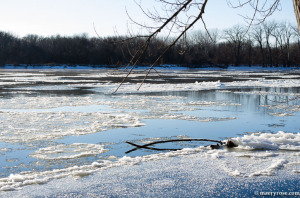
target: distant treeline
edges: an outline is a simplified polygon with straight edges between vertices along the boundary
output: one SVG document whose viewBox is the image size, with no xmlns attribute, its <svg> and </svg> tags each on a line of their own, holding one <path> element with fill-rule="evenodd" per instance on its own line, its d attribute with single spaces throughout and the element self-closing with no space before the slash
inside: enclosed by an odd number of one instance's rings
<svg viewBox="0 0 300 198">
<path fill-rule="evenodd" d="M 206 31 L 195 31 L 186 36 L 172 48 L 166 54 L 160 62 L 160 64 L 173 64 L 187 66 L 214 66 L 239 65 L 286 66 L 300 66 L 300 35 L 297 28 L 288 23 L 269 22 L 256 26 L 252 26 L 248 31 L 248 27 L 237 25 L 233 27 L 222 31 L 216 30 L 209 31 L 209 35 Z M 4 32 L 0 32 L 0 65 L 10 64 L 17 65 L 22 64 L 33 65 L 59 65 L 63 64 L 74 65 L 106 65 L 125 64 L 129 62 L 132 56 L 143 42 L 145 38 L 139 38 L 127 39 L 127 37 L 116 36 L 99 38 L 91 38 L 84 34 L 75 36 L 58 36 L 45 37 L 34 35 L 28 35 L 21 38 L 12 34 Z M 147 51 L 140 61 L 139 65 L 151 64 L 164 49 L 172 40 L 172 38 L 158 38 L 151 42 Z M 123 42 L 118 42 L 122 40 L 126 40 Z"/>
</svg>

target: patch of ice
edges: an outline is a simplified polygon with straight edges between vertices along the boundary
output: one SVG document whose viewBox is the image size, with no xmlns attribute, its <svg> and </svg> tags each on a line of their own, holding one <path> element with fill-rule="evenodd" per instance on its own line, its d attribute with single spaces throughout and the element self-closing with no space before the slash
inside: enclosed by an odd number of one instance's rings
<svg viewBox="0 0 300 198">
<path fill-rule="evenodd" d="M 54 97 L 45 96 L 42 96 L 38 97 L 17 97 L 4 99 L 0 100 L 0 108 L 3 109 L 46 109 L 59 107 L 68 106 L 78 106 L 96 104 L 98 103 L 93 98 L 88 96 L 84 97 L 60 97 L 52 96 Z"/>
<path fill-rule="evenodd" d="M 98 112 L 87 113 L 85 112 L 2 112 L 0 115 L 0 141 L 11 143 L 22 142 L 29 144 L 40 141 L 59 139 L 65 136 L 90 134 L 115 128 L 134 127 L 144 126 L 145 124 L 141 122 L 139 118 L 132 115 L 122 113 Z"/>
<path fill-rule="evenodd" d="M 278 116 L 283 117 L 290 116 L 294 116 L 294 114 L 283 112 L 285 113 L 269 113 L 269 115 Z"/>
<path fill-rule="evenodd" d="M 187 111 L 194 111 L 204 106 L 226 106 L 241 105 L 239 104 L 233 103 L 229 101 L 210 101 L 188 102 L 177 102 L 178 99 L 183 99 L 183 97 L 171 96 L 139 96 L 139 97 L 128 95 L 126 96 L 121 96 L 122 100 L 110 101 L 103 101 L 102 105 L 103 104 L 107 105 L 111 108 L 121 109 L 136 110 L 145 110 L 140 112 L 135 112 L 135 115 L 144 119 L 174 119 L 194 121 L 208 122 L 221 121 L 225 121 L 229 120 L 236 119 L 236 117 L 208 117 L 210 118 L 193 116 L 181 113 Z"/>
<path fill-rule="evenodd" d="M 2 82 L 4 81 L 0 82 L 0 86 L 12 85 L 16 85 L 29 84 L 26 82 L 4 82 L 6 81 Z"/>
<path fill-rule="evenodd" d="M 17 93 L 21 92 L 20 90 L 24 90 L 24 92 L 27 91 L 32 91 L 49 90 L 75 90 L 77 89 L 73 84 L 71 85 L 60 85 L 44 86 L 33 86 L 12 88 L 9 88 L 9 90 L 18 90 Z M 32 92 L 27 92 L 30 93 Z"/>
<path fill-rule="evenodd" d="M 218 89 L 226 87 L 230 88 L 231 87 L 300 87 L 300 80 L 298 79 L 271 80 L 262 79 L 258 80 L 239 81 L 227 82 L 222 82 L 218 81 L 210 82 L 198 82 L 192 83 L 170 84 L 160 84 L 144 83 L 139 92 L 158 92 L 179 91 L 188 91 L 186 90 L 193 91 L 213 89 Z M 138 83 L 132 83 L 121 86 L 118 92 L 123 93 L 133 93 L 138 92 L 137 89 L 140 84 Z M 113 92 L 119 84 L 114 83 L 116 84 L 112 84 L 111 90 L 107 90 L 110 92 Z"/>
<path fill-rule="evenodd" d="M 199 117 L 187 115 L 179 114 L 170 114 L 167 113 L 162 115 L 157 115 L 153 114 L 151 115 L 147 115 L 141 116 L 145 119 L 171 119 L 182 120 L 195 121 L 204 122 L 208 122 L 225 121 L 238 119 L 235 117 L 207 117 L 209 118 L 203 117 Z"/>
<path fill-rule="evenodd" d="M 236 81 L 228 83 L 225 83 L 226 87 L 264 87 L 300 87 L 300 80 L 293 80 L 289 79 L 281 80 L 268 80 L 263 79 L 259 80 L 255 80 L 241 81 Z"/>
<path fill-rule="evenodd" d="M 4 75 L 0 77 L 2 78 L 6 78 L 21 77 L 43 77 L 47 75 L 43 73 L 37 73 L 27 72 L 23 72 L 20 70 L 10 70 L 11 71 L 18 71 L 16 72 L 9 72 L 9 69 L 8 71 L 7 71 L 3 73 Z"/>
<path fill-rule="evenodd" d="M 78 143 L 74 143 L 70 145 L 68 145 L 62 144 L 45 148 L 42 148 L 29 155 L 32 157 L 40 159 L 54 160 L 63 159 L 71 159 L 85 157 L 91 156 L 95 156 L 97 155 L 108 151 L 106 148 L 105 150 L 103 145 L 91 144 Z"/>
<path fill-rule="evenodd" d="M 7 148 L 0 148 L 0 152 L 6 152 L 10 149 Z"/>
<path fill-rule="evenodd" d="M 187 104 L 187 105 L 202 106 L 239 106 L 242 104 L 237 103 L 233 103 L 230 101 L 195 101 L 197 102 L 193 101 L 188 103 Z"/>
<path fill-rule="evenodd" d="M 242 91 L 236 91 L 233 93 L 238 94 L 244 94 L 259 95 L 264 95 L 264 96 L 266 95 L 271 96 L 269 95 L 280 96 L 300 96 L 300 94 L 298 93 L 284 93 L 276 92 L 260 91 L 252 91 L 248 92 Z"/>
</svg>

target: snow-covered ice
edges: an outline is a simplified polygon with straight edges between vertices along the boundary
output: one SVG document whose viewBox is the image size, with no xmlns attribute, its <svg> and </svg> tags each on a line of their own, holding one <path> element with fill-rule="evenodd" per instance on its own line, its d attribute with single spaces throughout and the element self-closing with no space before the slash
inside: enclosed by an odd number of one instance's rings
<svg viewBox="0 0 300 198">
<path fill-rule="evenodd" d="M 116 94 L 112 94 L 126 73 L 114 73 L 110 70 L 88 70 L 67 72 L 69 70 L 3 70 L 0 77 L 0 154 L 1 160 L 0 197 L 29 197 L 48 196 L 57 197 L 140 196 L 153 197 L 163 195 L 169 197 L 175 196 L 190 197 L 228 196 L 253 195 L 255 190 L 265 191 L 264 185 L 273 190 L 299 190 L 300 156 L 300 138 L 299 127 L 295 123 L 299 116 L 299 104 L 300 74 L 298 70 L 267 71 L 246 69 L 241 70 L 235 69 L 225 70 L 161 70 L 162 79 L 157 80 L 157 74 L 153 73 L 149 76 L 150 80 L 143 85 L 140 91 L 136 90 L 144 73 L 140 71 L 134 72 L 129 79 Z M 123 143 L 127 140 L 140 143 L 176 138 L 187 138 L 192 137 L 225 140 L 230 139 L 239 146 L 231 149 L 224 147 L 215 151 L 201 144 L 181 143 L 166 146 L 184 149 L 168 152 L 152 152 L 145 150 L 139 150 L 134 154 L 125 155 L 124 152 L 133 148 Z"/>
</svg>

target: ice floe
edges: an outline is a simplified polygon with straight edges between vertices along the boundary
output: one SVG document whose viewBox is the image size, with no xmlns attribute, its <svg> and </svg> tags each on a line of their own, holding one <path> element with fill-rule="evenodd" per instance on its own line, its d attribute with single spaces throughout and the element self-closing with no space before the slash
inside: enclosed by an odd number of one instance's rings
<svg viewBox="0 0 300 198">
<path fill-rule="evenodd" d="M 91 144 L 78 143 L 74 143 L 70 145 L 68 145 L 62 144 L 54 146 L 43 148 L 40 149 L 29 155 L 32 157 L 40 159 L 54 160 L 61 159 L 71 159 L 90 156 L 95 156 L 97 155 L 108 151 L 109 150 L 105 149 L 103 145 Z"/>
<path fill-rule="evenodd" d="M 11 143 L 22 142 L 29 145 L 35 142 L 48 140 L 59 139 L 63 137 L 73 135 L 75 136 L 89 134 L 103 131 L 114 128 L 135 127 L 146 125 L 141 122 L 139 118 L 128 114 L 117 113 L 95 112 L 90 113 L 86 112 L 0 112 L 0 141 Z"/>
<path fill-rule="evenodd" d="M 195 81 L 195 83 L 168 84 L 160 84 L 144 83 L 139 92 L 158 92 L 179 91 L 193 91 L 213 89 L 227 88 L 246 87 L 279 87 L 283 88 L 294 87 L 300 87 L 300 80 L 284 79 L 286 80 L 268 80 L 262 79 L 260 80 L 252 80 L 242 81 L 224 82 L 217 81 L 209 82 L 201 82 Z M 123 93 L 133 93 L 138 92 L 137 89 L 140 84 L 138 83 L 132 83 L 130 84 L 126 84 L 120 87 L 118 92 Z M 115 84 L 112 89 L 108 90 L 112 93 L 119 84 Z"/>
<path fill-rule="evenodd" d="M 41 96 L 39 97 L 21 97 L 5 98 L 1 100 L 0 101 L 0 108 L 3 109 L 47 109 L 66 106 L 81 106 L 85 105 L 97 104 L 95 100 L 94 101 L 91 97 L 85 96 L 87 97 L 68 97 L 60 96 L 62 97 L 52 96 L 53 97 L 45 96 Z"/>
</svg>

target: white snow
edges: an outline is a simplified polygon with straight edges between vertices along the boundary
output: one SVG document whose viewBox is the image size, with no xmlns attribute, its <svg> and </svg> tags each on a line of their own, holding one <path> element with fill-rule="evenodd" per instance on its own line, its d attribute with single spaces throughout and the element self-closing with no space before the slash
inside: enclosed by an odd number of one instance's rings
<svg viewBox="0 0 300 198">
<path fill-rule="evenodd" d="M 260 170 L 256 172 L 250 174 L 249 177 L 258 176 L 268 176 L 276 174 L 275 171 L 277 171 L 277 169 L 280 169 L 284 167 L 284 164 L 288 163 L 287 162 L 287 160 L 283 159 L 278 159 L 280 160 L 273 161 L 273 163 L 268 167 L 266 169 Z"/>
<path fill-rule="evenodd" d="M 245 150 L 257 150 L 261 149 L 266 150 L 289 150 L 300 151 L 300 133 L 295 134 L 293 133 L 286 133 L 282 131 L 279 131 L 279 132 L 275 134 L 269 133 L 253 133 L 250 135 L 245 135 L 242 137 L 232 138 L 232 141 L 236 143 L 238 146 L 237 148 Z"/>
</svg>

